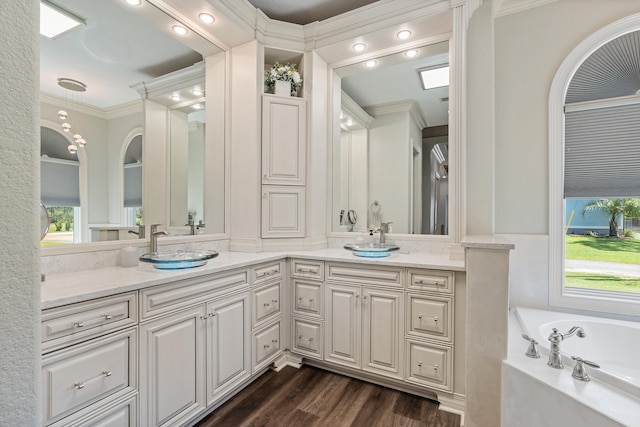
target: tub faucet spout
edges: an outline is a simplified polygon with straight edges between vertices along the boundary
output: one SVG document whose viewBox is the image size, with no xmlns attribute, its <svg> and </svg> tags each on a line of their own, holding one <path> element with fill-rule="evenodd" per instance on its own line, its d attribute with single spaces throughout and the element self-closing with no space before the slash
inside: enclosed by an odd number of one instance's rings
<svg viewBox="0 0 640 427">
<path fill-rule="evenodd" d="M 551 333 L 548 338 L 550 342 L 550 351 L 548 360 L 547 365 L 552 367 L 556 369 L 564 369 L 560 352 L 560 342 L 575 335 L 583 339 L 586 335 L 582 327 L 574 326 L 567 332 L 563 334 L 558 332 L 557 328 L 553 328 Z"/>
</svg>

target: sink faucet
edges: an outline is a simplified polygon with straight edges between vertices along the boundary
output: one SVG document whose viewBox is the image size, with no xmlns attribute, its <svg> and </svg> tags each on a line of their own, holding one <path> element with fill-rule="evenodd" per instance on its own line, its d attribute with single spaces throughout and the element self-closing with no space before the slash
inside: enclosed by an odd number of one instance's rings
<svg viewBox="0 0 640 427">
<path fill-rule="evenodd" d="M 379 228 L 375 231 L 380 231 L 380 244 L 383 245 L 386 243 L 386 235 L 389 231 L 389 225 L 393 223 L 394 222 L 388 222 L 386 223 L 381 223 Z"/>
<path fill-rule="evenodd" d="M 138 230 L 139 231 L 129 230 L 128 229 L 128 233 L 138 235 L 139 240 L 140 239 L 144 239 L 145 237 L 145 225 L 139 225 Z"/>
<path fill-rule="evenodd" d="M 194 217 L 194 213 L 190 212 L 188 214 L 188 222 L 184 225 L 190 227 L 190 233 L 191 235 L 195 235 L 196 223 L 195 225 Z"/>
<path fill-rule="evenodd" d="M 160 224 L 153 224 L 152 226 L 151 224 L 150 241 L 150 252 L 157 252 L 157 240 L 158 236 L 163 235 L 168 235 L 169 233 L 165 231 L 157 231 L 158 226 L 162 225 Z"/>
<path fill-rule="evenodd" d="M 560 342 L 569 337 L 576 335 L 581 338 L 584 338 L 586 335 L 582 327 L 574 326 L 567 332 L 563 334 L 559 333 L 557 329 L 553 328 L 551 333 L 548 338 L 550 342 L 550 349 L 549 358 L 547 364 L 552 367 L 558 369 L 564 369 L 560 353 Z"/>
</svg>

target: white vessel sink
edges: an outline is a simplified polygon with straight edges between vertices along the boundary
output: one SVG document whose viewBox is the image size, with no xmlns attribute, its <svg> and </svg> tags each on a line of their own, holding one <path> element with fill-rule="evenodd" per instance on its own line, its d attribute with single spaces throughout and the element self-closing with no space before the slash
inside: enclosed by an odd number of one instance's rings
<svg viewBox="0 0 640 427">
<path fill-rule="evenodd" d="M 218 256 L 218 252 L 211 250 L 173 250 L 171 251 L 162 251 L 147 253 L 140 256 L 139 260 L 144 262 L 151 263 L 156 269 L 183 269 L 201 266 L 206 264 L 208 260 Z"/>
<path fill-rule="evenodd" d="M 399 246 L 393 244 L 367 243 L 352 243 L 344 246 L 345 249 L 352 251 L 354 255 L 362 257 L 372 258 L 376 258 L 387 257 L 394 251 L 399 250 Z"/>
</svg>

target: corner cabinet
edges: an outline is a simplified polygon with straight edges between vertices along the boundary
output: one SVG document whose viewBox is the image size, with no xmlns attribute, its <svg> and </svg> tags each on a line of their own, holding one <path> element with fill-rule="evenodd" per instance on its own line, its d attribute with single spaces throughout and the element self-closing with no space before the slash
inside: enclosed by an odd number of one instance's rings
<svg viewBox="0 0 640 427">
<path fill-rule="evenodd" d="M 301 98 L 279 96 L 264 94 L 263 98 L 262 113 L 262 238 L 295 238 L 304 237 L 305 233 L 304 213 L 305 205 L 305 169 L 306 147 L 306 100 Z"/>
</svg>

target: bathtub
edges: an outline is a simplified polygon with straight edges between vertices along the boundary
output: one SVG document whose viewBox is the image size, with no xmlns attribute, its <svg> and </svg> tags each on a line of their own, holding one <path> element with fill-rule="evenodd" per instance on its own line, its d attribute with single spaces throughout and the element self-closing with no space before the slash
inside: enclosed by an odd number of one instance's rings
<svg viewBox="0 0 640 427">
<path fill-rule="evenodd" d="M 640 323 L 622 321 L 519 307 L 511 310 L 509 325 L 508 358 L 503 363 L 503 426 L 626 426 L 640 426 Z M 561 333 L 567 332 L 573 326 L 581 326 L 587 335 L 584 339 L 575 335 L 561 342 L 560 348 L 565 370 L 558 370 L 547 366 L 549 347 L 548 337 L 554 327 Z M 581 357 L 599 364 L 601 369 L 587 368 L 592 381 L 586 382 L 573 379 L 571 375 L 575 363 L 570 356 Z M 534 359 L 524 356 L 528 343 L 520 336 L 524 333 L 537 340 L 541 359 Z"/>
</svg>

